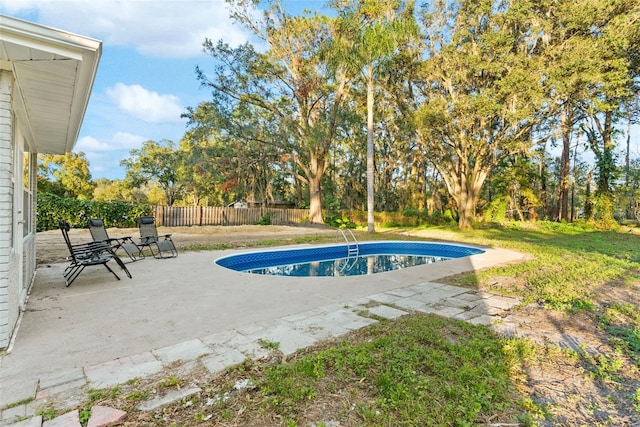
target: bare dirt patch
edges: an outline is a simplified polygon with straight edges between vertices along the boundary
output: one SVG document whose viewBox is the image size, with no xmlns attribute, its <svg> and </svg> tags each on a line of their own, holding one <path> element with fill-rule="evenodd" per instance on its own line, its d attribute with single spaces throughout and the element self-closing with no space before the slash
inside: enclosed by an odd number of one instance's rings
<svg viewBox="0 0 640 427">
<path fill-rule="evenodd" d="M 562 312 L 545 308 L 538 304 L 531 304 L 514 311 L 506 319 L 515 326 L 512 332 L 515 336 L 528 338 L 538 345 L 537 356 L 526 360 L 523 368 L 527 377 L 523 384 L 523 391 L 548 411 L 548 419 L 540 424 L 546 426 L 617 426 L 640 427 L 640 351 L 622 350 L 621 340 L 613 336 L 602 324 L 602 316 L 612 304 L 623 302 L 637 306 L 640 302 L 640 283 L 632 283 L 618 287 L 607 287 L 596 299 L 597 305 L 591 309 Z M 515 278 L 495 278 L 505 289 L 513 284 Z"/>
</svg>

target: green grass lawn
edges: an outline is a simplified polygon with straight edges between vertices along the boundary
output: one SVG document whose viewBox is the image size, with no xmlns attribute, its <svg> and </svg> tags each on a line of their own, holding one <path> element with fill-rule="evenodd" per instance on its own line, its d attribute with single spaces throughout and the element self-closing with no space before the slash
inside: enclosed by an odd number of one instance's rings
<svg viewBox="0 0 640 427">
<path fill-rule="evenodd" d="M 516 295 L 528 302 L 540 302 L 551 308 L 562 310 L 593 307 L 597 296 L 611 287 L 626 286 L 640 281 L 640 235 L 627 232 L 589 230 L 578 226 L 546 222 L 535 225 L 525 224 L 526 227 L 516 223 L 506 227 L 491 227 L 478 229 L 465 233 L 455 233 L 456 240 L 470 243 L 514 249 L 531 255 L 532 259 L 525 262 L 473 273 L 457 279 L 457 285 L 480 286 L 505 294 Z M 491 277 L 505 276 L 517 279 L 514 283 L 522 285 L 509 288 L 493 288 Z M 438 230 L 427 233 L 437 237 Z"/>
<path fill-rule="evenodd" d="M 260 391 L 263 408 L 277 413 L 294 426 L 299 413 L 316 412 L 318 403 L 313 400 L 326 401 L 327 396 L 339 396 L 344 405 L 333 408 L 331 419 L 348 420 L 348 424 L 378 425 L 383 426 L 408 425 L 432 426 L 441 425 L 470 425 L 493 418 L 512 419 L 525 422 L 531 418 L 527 413 L 527 402 L 518 395 L 510 374 L 518 369 L 519 358 L 528 351 L 516 341 L 498 338 L 485 327 L 475 327 L 463 322 L 447 320 L 436 316 L 417 314 L 390 322 L 384 321 L 363 330 L 350 339 L 299 357 L 291 363 L 276 365 L 265 370 L 263 374 L 254 378 L 254 383 Z M 345 404 L 352 401 L 352 407 Z"/>
</svg>

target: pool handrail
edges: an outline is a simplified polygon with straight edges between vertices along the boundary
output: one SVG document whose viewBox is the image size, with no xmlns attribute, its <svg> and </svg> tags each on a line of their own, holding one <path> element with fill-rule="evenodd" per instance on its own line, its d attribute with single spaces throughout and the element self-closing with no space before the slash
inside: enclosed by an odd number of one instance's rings
<svg viewBox="0 0 640 427">
<path fill-rule="evenodd" d="M 358 257 L 359 255 L 359 247 L 358 242 L 356 238 L 351 229 L 346 229 L 349 234 L 345 233 L 345 229 L 338 228 L 337 231 L 339 231 L 342 235 L 347 244 L 347 258 Z M 350 236 L 351 240 L 348 240 Z"/>
</svg>

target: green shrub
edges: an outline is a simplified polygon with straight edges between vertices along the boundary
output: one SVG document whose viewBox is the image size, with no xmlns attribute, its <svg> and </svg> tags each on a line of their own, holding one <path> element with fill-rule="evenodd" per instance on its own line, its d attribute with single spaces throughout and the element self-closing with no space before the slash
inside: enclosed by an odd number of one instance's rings
<svg viewBox="0 0 640 427">
<path fill-rule="evenodd" d="M 36 227 L 37 231 L 44 231 L 58 228 L 59 221 L 64 220 L 74 227 L 79 228 L 85 228 L 89 218 L 102 218 L 106 227 L 135 227 L 138 217 L 151 214 L 151 206 L 144 204 L 133 204 L 122 202 L 85 201 L 73 198 L 65 198 L 49 193 L 37 193 Z"/>
<path fill-rule="evenodd" d="M 427 210 L 413 209 L 405 209 L 401 214 L 406 218 L 415 218 L 415 225 L 419 225 L 429 220 L 429 214 Z"/>
<path fill-rule="evenodd" d="M 458 222 L 456 216 L 449 210 L 444 212 L 436 211 L 429 215 L 428 210 L 412 209 L 406 209 L 401 212 L 375 212 L 375 223 L 384 227 L 417 227 L 425 225 L 439 225 Z M 325 225 L 340 228 L 356 228 L 360 226 L 367 227 L 367 211 L 351 210 L 349 211 L 328 211 L 324 212 Z"/>
<path fill-rule="evenodd" d="M 459 219 L 457 214 L 455 214 L 450 210 L 452 209 L 446 209 L 443 215 L 443 219 L 444 218 L 446 222 L 451 223 L 456 223 L 458 220 Z"/>
<path fill-rule="evenodd" d="M 489 222 L 497 222 L 499 223 L 507 221 L 507 211 L 508 197 L 504 196 L 506 197 L 497 198 L 493 200 L 485 210 L 484 215 L 484 221 Z"/>
<path fill-rule="evenodd" d="M 344 229 L 352 229 L 356 228 L 356 224 L 348 217 L 346 213 L 333 213 L 328 215 L 325 222 L 328 226 Z"/>
<path fill-rule="evenodd" d="M 271 217 L 270 213 L 265 213 L 261 218 L 255 225 L 270 225 L 271 223 Z"/>
<path fill-rule="evenodd" d="M 439 225 L 452 223 L 456 222 L 450 209 L 448 209 L 443 213 L 439 211 L 435 211 L 430 215 L 429 219 L 429 223 L 433 225 Z"/>
<path fill-rule="evenodd" d="M 599 196 L 595 198 L 594 208 L 595 206 L 594 218 L 597 229 L 604 230 L 616 230 L 619 225 L 613 215 L 614 209 L 614 205 L 610 196 Z"/>
</svg>

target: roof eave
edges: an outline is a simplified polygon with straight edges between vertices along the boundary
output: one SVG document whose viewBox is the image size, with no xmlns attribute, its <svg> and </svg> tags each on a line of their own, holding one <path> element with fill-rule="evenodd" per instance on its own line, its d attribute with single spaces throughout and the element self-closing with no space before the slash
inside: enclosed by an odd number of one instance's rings
<svg viewBox="0 0 640 427">
<path fill-rule="evenodd" d="M 57 154 L 71 151 L 75 146 L 88 105 L 102 51 L 101 41 L 11 17 L 0 15 L 0 64 L 4 68 L 12 68 L 17 87 L 16 100 L 17 113 L 26 122 L 28 145 L 39 152 Z M 25 87 L 36 81 L 33 77 L 27 78 L 26 66 L 45 76 L 50 63 L 51 72 L 61 64 L 55 61 L 73 61 L 73 65 L 69 67 L 73 72 L 59 78 L 65 87 L 70 88 L 65 95 L 69 98 L 66 108 L 59 108 L 55 99 L 48 99 L 43 95 L 37 98 L 41 111 L 50 103 L 51 108 L 47 110 L 47 118 L 39 116 L 37 110 L 29 103 L 36 99 L 35 91 Z M 58 140 L 51 141 L 51 135 L 56 132 L 47 132 L 44 123 L 53 112 L 56 116 Z"/>
</svg>

